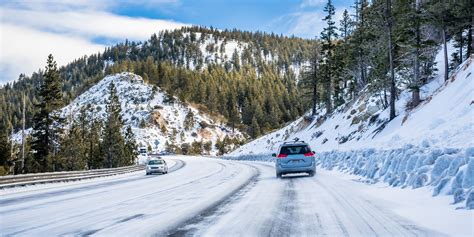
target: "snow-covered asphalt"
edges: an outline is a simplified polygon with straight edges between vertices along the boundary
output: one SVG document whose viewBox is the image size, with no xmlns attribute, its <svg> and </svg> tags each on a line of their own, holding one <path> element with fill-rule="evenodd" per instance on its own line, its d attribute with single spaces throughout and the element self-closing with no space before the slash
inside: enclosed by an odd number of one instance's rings
<svg viewBox="0 0 474 237">
<path fill-rule="evenodd" d="M 443 235 L 432 228 L 416 224 L 392 211 L 381 202 L 357 188 L 362 184 L 334 175 L 330 172 L 319 170 L 315 177 L 293 175 L 282 179 L 276 179 L 273 163 L 257 162 L 244 162 L 196 157 L 169 157 L 170 171 L 168 175 L 145 176 L 144 171 L 113 177 L 60 184 L 39 185 L 0 191 L 0 236 L 52 236 L 65 235 L 134 236 L 165 235 L 180 236 L 187 235 L 210 236 L 433 236 Z"/>
</svg>

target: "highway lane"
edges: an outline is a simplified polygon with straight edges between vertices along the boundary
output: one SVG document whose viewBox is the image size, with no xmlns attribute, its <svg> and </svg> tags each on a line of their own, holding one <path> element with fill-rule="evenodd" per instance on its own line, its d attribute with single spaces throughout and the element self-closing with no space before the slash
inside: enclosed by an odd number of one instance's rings
<svg viewBox="0 0 474 237">
<path fill-rule="evenodd" d="M 176 236 L 182 235 L 191 236 L 443 236 L 442 234 L 419 226 L 405 219 L 374 203 L 355 188 L 352 181 L 340 179 L 331 175 L 324 171 L 320 172 L 314 177 L 310 177 L 304 174 L 287 176 L 282 179 L 275 178 L 275 171 L 272 163 L 256 162 L 248 162 L 259 169 L 259 176 L 254 183 L 237 193 L 232 199 L 211 214 L 197 222 L 183 226 L 176 232 Z"/>
<path fill-rule="evenodd" d="M 6 236 L 54 236 L 65 235 L 82 236 L 87 235 L 110 236 L 148 236 L 152 235 L 193 236 L 442 236 L 442 234 L 417 225 L 395 214 L 383 206 L 379 205 L 359 191 L 352 181 L 339 178 L 325 171 L 319 171 L 314 178 L 303 175 L 292 175 L 280 179 L 276 179 L 273 164 L 266 162 L 247 162 L 195 157 L 177 157 L 166 158 L 174 164 L 169 174 L 145 176 L 144 171 L 110 178 L 98 179 L 84 183 L 73 182 L 55 187 L 46 185 L 10 191 L 4 190 L 0 191 L 0 234 Z"/>
<path fill-rule="evenodd" d="M 102 182 L 99 180 L 86 184 L 70 187 L 50 188 L 28 192 L 23 189 L 20 193 L 2 194 L 0 198 L 0 222 L 2 235 L 40 236 L 75 235 L 110 235 L 120 233 L 130 235 L 150 235 L 158 233 L 164 233 L 218 202 L 247 182 L 256 174 L 255 170 L 247 165 L 232 162 L 209 159 L 187 157 L 177 158 L 176 164 L 182 164 L 181 168 L 164 175 L 145 176 L 144 171 L 139 173 Z"/>
</svg>

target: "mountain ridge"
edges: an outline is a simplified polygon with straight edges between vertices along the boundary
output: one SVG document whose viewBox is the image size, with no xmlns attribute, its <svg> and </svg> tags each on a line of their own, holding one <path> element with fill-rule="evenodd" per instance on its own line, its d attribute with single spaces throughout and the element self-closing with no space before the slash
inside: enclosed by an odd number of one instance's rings
<svg viewBox="0 0 474 237">
<path fill-rule="evenodd" d="M 248 91 L 243 95 L 231 94 L 231 90 L 237 91 L 237 86 L 233 80 L 233 74 L 238 73 L 241 77 L 268 78 L 265 83 L 273 84 L 281 90 L 291 94 L 294 89 L 299 72 L 304 66 L 309 56 L 314 41 L 259 32 L 252 32 L 233 30 L 219 30 L 200 27 L 185 27 L 178 30 L 161 32 L 152 36 L 149 40 L 142 42 L 133 42 L 127 41 L 105 49 L 103 53 L 96 54 L 79 58 L 64 67 L 60 67 L 60 72 L 63 83 L 64 102 L 67 104 L 107 75 L 128 71 L 141 75 L 145 81 L 166 89 L 169 93 L 181 89 L 179 85 L 175 88 L 166 88 L 166 85 L 158 84 L 165 73 L 159 69 L 172 70 L 171 81 L 176 81 L 176 77 L 193 77 L 197 76 L 204 78 L 206 73 L 215 71 L 213 77 L 220 77 L 219 73 L 226 76 L 215 83 L 226 83 L 230 89 L 216 91 L 218 95 L 222 94 L 221 98 L 232 96 L 239 102 L 239 107 L 243 106 L 243 97 L 251 98 Z M 26 106 L 27 128 L 32 125 L 31 118 L 35 111 L 34 105 L 39 101 L 36 91 L 42 79 L 41 71 L 30 76 L 21 75 L 19 80 L 0 87 L 0 94 L 5 95 L 0 98 L 0 112 L 6 115 L 2 118 L 9 128 L 14 128 L 16 132 L 21 126 L 21 96 L 24 92 L 26 96 Z M 286 96 L 288 100 L 298 105 L 298 111 L 292 111 L 289 118 L 279 118 L 277 124 L 269 124 L 266 130 L 273 129 L 301 114 L 303 106 L 294 99 Z M 210 112 L 216 115 L 222 115 L 229 119 L 228 113 L 223 107 Z M 185 101 L 197 104 L 209 103 L 204 101 L 189 100 Z M 265 126 L 265 121 L 259 117 L 258 122 L 260 127 Z M 261 97 L 258 102 L 262 108 L 265 102 Z M 249 121 L 245 126 L 251 126 Z"/>
</svg>

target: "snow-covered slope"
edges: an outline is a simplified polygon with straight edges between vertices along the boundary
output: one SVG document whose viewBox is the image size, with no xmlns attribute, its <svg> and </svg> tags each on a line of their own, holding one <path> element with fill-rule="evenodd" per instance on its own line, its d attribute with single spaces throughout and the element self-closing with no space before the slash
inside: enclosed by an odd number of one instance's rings
<svg viewBox="0 0 474 237">
<path fill-rule="evenodd" d="M 446 82 L 439 76 L 421 88 L 423 102 L 415 108 L 407 111 L 405 106 L 410 99 L 411 93 L 407 90 L 402 92 L 396 104 L 397 117 L 389 122 L 389 109 L 382 109 L 377 95 L 362 94 L 358 100 L 340 109 L 327 118 L 321 115 L 312 120 L 305 116 L 275 132 L 259 138 L 228 154 L 230 159 L 272 160 L 270 153 L 276 152 L 277 148 L 283 141 L 298 138 L 309 143 L 316 152 L 319 166 L 328 169 L 334 169 L 364 177 L 360 180 L 368 183 L 385 182 L 391 186 L 418 188 L 426 186 L 433 196 L 444 195 L 451 195 L 456 208 L 474 209 L 474 58 L 471 57 L 457 68 Z"/>
<path fill-rule="evenodd" d="M 393 149 L 402 147 L 408 144 L 416 146 L 427 146 L 443 148 L 447 147 L 458 148 L 474 147 L 474 83 L 473 79 L 474 65 L 472 57 L 458 67 L 453 73 L 449 81 L 445 82 L 439 76 L 421 88 L 423 102 L 417 107 L 410 111 L 406 111 L 405 106 L 410 99 L 411 93 L 407 90 L 402 92 L 396 104 L 398 117 L 388 123 L 389 109 L 383 109 L 376 95 L 370 96 L 363 94 L 357 101 L 341 109 L 328 118 L 320 116 L 312 121 L 303 117 L 283 128 L 277 131 L 257 139 L 233 151 L 230 155 L 269 153 L 274 150 L 284 141 L 297 137 L 311 144 L 316 151 L 348 150 L 367 148 Z"/>
<path fill-rule="evenodd" d="M 98 118 L 104 121 L 106 117 L 106 104 L 109 98 L 109 84 L 113 82 L 116 87 L 118 96 L 121 103 L 122 117 L 126 126 L 130 125 L 137 138 L 138 144 L 146 147 L 149 145 L 156 151 L 164 151 L 167 142 L 174 145 L 179 146 L 184 143 L 191 143 L 195 141 L 201 142 L 212 142 L 212 155 L 216 152 L 214 146 L 216 141 L 227 136 L 240 138 L 242 135 L 239 131 L 232 132 L 231 129 L 215 121 L 191 106 L 180 102 L 176 97 L 174 103 L 165 103 L 166 94 L 158 88 L 154 90 L 152 86 L 145 83 L 140 76 L 130 73 L 123 73 L 109 76 L 108 76 L 79 96 L 67 106 L 62 109 L 62 117 L 69 118 L 76 116 L 80 113 L 81 108 L 88 108 L 90 117 Z M 184 125 L 185 118 L 189 111 L 193 113 L 194 120 L 191 126 L 187 130 Z M 146 127 L 140 127 L 143 123 Z"/>
</svg>

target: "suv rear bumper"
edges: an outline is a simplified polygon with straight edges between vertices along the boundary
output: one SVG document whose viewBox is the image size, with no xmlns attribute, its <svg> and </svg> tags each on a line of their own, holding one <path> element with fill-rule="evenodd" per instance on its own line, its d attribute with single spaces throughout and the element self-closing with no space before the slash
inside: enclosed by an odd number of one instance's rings
<svg viewBox="0 0 474 237">
<path fill-rule="evenodd" d="M 277 163 L 276 166 L 276 172 L 279 174 L 298 173 L 308 172 L 312 172 L 315 173 L 316 169 L 315 162 L 311 162 L 313 163 L 309 166 L 295 167 L 291 167 L 285 168 L 281 166 Z"/>
</svg>

